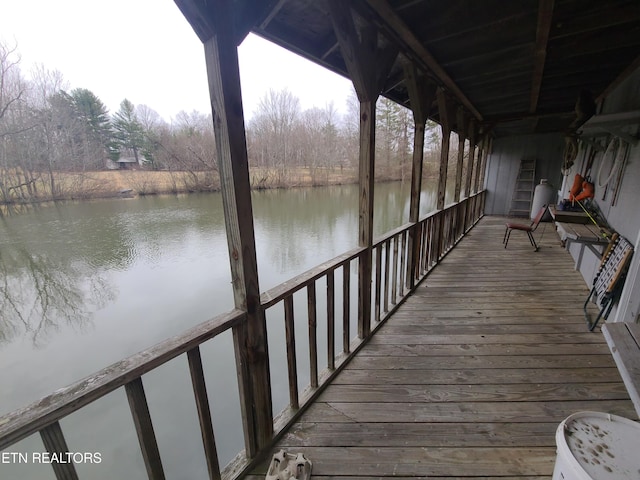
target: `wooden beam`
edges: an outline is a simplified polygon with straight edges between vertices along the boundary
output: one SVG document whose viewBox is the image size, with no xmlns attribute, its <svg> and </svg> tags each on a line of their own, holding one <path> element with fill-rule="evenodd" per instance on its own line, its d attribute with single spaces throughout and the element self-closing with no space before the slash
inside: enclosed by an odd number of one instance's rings
<svg viewBox="0 0 640 480">
<path fill-rule="evenodd" d="M 357 29 L 349 3 L 338 0 L 327 0 L 335 33 L 350 76 L 360 103 L 359 196 L 359 246 L 365 248 L 359 259 L 359 282 L 358 297 L 359 305 L 358 334 L 361 339 L 369 336 L 371 329 L 371 277 L 373 234 L 373 208 L 375 168 L 375 136 L 376 102 L 398 53 L 397 45 L 380 43 L 380 38 L 377 28 L 372 25 L 364 25 Z"/>
<path fill-rule="evenodd" d="M 476 142 L 477 124 L 474 119 L 470 119 L 469 124 L 469 128 L 468 132 L 469 136 L 469 150 L 467 164 L 467 177 L 466 177 L 464 193 L 465 198 L 469 197 L 471 193 L 472 176 L 473 176 L 474 159 L 476 152 Z"/>
<path fill-rule="evenodd" d="M 539 0 L 538 15 L 536 34 L 536 41 L 534 55 L 534 69 L 532 79 L 532 83 L 530 105 L 530 113 L 536 113 L 541 87 L 547 52 L 547 48 L 552 20 L 554 7 L 554 0 Z"/>
<path fill-rule="evenodd" d="M 462 106 L 459 106 L 456 117 L 457 119 L 456 125 L 458 137 L 458 154 L 456 170 L 456 176 L 454 194 L 454 201 L 459 203 L 461 193 L 462 177 L 464 161 L 464 152 L 467 128 L 468 128 L 468 119 Z"/>
<path fill-rule="evenodd" d="M 259 26 L 264 29 L 282 7 L 287 0 L 265 0 L 258 2 L 254 0 L 235 0 L 231 9 L 230 18 L 233 23 L 235 35 L 235 44 L 239 45 L 253 28 Z M 174 0 L 176 4 L 188 21 L 202 42 L 206 42 L 216 34 L 216 25 L 219 12 L 216 6 L 218 0 L 211 1 L 205 0 Z"/>
<path fill-rule="evenodd" d="M 366 248 L 359 258 L 358 265 L 359 276 L 358 299 L 359 304 L 358 327 L 358 336 L 363 339 L 369 336 L 371 329 L 371 291 L 373 228 L 374 200 L 375 154 L 375 117 L 376 111 L 375 100 L 360 102 L 360 132 L 359 155 L 359 236 L 358 240 L 359 246 Z"/>
<path fill-rule="evenodd" d="M 481 140 L 480 145 L 478 149 L 478 153 L 474 178 L 474 193 L 478 192 L 480 188 L 480 183 L 481 171 L 482 167 L 485 162 L 486 155 L 489 145 L 489 136 L 486 131 L 481 133 Z"/>
<path fill-rule="evenodd" d="M 443 209 L 445 205 L 446 185 L 448 166 L 448 159 L 450 147 L 450 135 L 452 130 L 453 114 L 453 106 L 442 88 L 438 88 L 437 97 L 440 123 L 442 131 L 442 137 L 437 197 L 437 210 Z"/>
<path fill-rule="evenodd" d="M 474 167 L 472 187 L 472 194 L 478 193 L 477 192 L 479 166 L 481 162 L 484 139 L 481 128 L 478 133 L 478 141 Z"/>
<path fill-rule="evenodd" d="M 234 337 L 241 405 L 244 428 L 246 454 L 250 458 L 270 442 L 273 434 L 273 423 L 268 351 L 265 316 L 261 306 L 255 243 L 248 162 L 237 51 L 232 19 L 233 5 L 232 0 L 210 0 L 209 5 L 216 10 L 215 35 L 205 43 L 205 52 L 219 169 L 235 306 L 247 314 L 246 323 L 234 329 Z"/>
<path fill-rule="evenodd" d="M 419 275 L 420 240 L 419 242 L 420 232 L 418 224 L 423 165 L 425 128 L 426 122 L 429 116 L 431 107 L 436 95 L 436 85 L 427 79 L 423 73 L 419 72 L 414 63 L 407 63 L 404 67 L 405 79 L 414 119 L 414 140 L 411 181 L 410 205 L 409 220 L 416 225 L 410 230 L 408 244 L 410 255 L 407 267 L 406 286 L 412 290 Z"/>
<path fill-rule="evenodd" d="M 259 25 L 260 29 L 266 29 L 269 24 L 288 0 L 278 0 L 273 6 L 266 16 L 262 20 Z"/>
<path fill-rule="evenodd" d="M 379 46 L 379 37 L 377 28 L 371 24 L 360 27 L 360 32 L 357 30 L 349 4 L 336 0 L 329 0 L 328 4 L 335 33 L 350 76 L 360 101 L 376 100 L 381 91 L 389 71 L 398 54 L 398 48 L 390 43 L 385 46 Z"/>
<path fill-rule="evenodd" d="M 483 154 L 483 160 L 482 165 L 480 171 L 480 176 L 479 189 L 484 189 L 486 169 L 488 160 L 488 156 L 491 152 L 493 143 L 493 136 L 487 133 L 488 139 Z"/>
<path fill-rule="evenodd" d="M 416 56 L 424 65 L 458 100 L 461 104 L 465 106 L 478 120 L 482 120 L 482 116 L 445 70 L 440 65 L 433 56 L 422 44 L 411 31 L 405 23 L 395 12 L 387 0 L 367 0 L 368 4 L 401 40 L 414 52 Z"/>
<path fill-rule="evenodd" d="M 404 66 L 405 82 L 408 92 L 410 103 L 410 107 L 414 117 L 415 124 L 425 124 L 429 116 L 432 104 L 436 97 L 436 85 L 426 77 L 423 73 L 418 71 L 414 63 L 406 63 Z"/>
</svg>

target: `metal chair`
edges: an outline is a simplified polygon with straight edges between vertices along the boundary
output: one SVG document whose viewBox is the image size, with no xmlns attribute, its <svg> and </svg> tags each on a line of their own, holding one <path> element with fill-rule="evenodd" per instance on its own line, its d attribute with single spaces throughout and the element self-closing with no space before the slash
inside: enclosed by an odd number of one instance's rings
<svg viewBox="0 0 640 480">
<path fill-rule="evenodd" d="M 543 205 L 543 206 L 535 217 L 529 225 L 525 224 L 509 222 L 505 224 L 506 228 L 503 240 L 504 247 L 506 250 L 508 243 L 512 230 L 517 230 L 526 232 L 531 243 L 535 250 L 533 251 L 538 251 L 539 248 L 535 241 L 533 234 L 545 213 L 547 209 L 548 205 Z"/>
</svg>

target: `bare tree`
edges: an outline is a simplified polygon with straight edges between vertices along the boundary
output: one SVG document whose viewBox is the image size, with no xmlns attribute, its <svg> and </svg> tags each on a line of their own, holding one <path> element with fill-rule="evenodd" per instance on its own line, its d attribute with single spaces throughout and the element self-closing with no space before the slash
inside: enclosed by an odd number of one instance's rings
<svg viewBox="0 0 640 480">
<path fill-rule="evenodd" d="M 260 100 L 250 127 L 252 131 L 254 142 L 253 155 L 259 165 L 277 172 L 278 177 L 277 182 L 282 182 L 287 166 L 295 164 L 295 153 L 292 144 L 292 140 L 300 113 L 300 101 L 287 89 L 277 91 L 270 89 Z"/>
<path fill-rule="evenodd" d="M 19 67 L 20 58 L 16 46 L 8 46 L 0 41 L 0 203 L 9 203 L 16 194 L 29 184 L 22 177 L 17 160 L 19 147 L 23 143 L 23 135 L 32 125 L 23 113 L 25 95 L 27 88 Z"/>
</svg>

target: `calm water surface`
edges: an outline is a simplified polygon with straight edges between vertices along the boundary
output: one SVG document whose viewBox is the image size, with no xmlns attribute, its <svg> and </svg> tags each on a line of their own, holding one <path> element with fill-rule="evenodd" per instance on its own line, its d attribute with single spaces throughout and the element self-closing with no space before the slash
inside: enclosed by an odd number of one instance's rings
<svg viewBox="0 0 640 480">
<path fill-rule="evenodd" d="M 233 308 L 233 300 L 221 198 L 219 194 L 208 194 L 101 201 L 43 207 L 28 213 L 0 219 L 0 415 L 13 411 L 108 365 Z M 355 185 L 256 192 L 253 201 L 260 287 L 263 291 L 357 246 L 358 196 Z M 206 470 L 186 359 L 183 355 L 143 377 L 144 383 L 167 478 L 206 478 Z M 102 453 L 102 463 L 77 465 L 81 478 L 147 478 L 123 389 L 119 390 L 60 421 L 71 451 Z M 226 464 L 243 447 L 232 341 L 227 333 L 201 346 L 221 464 Z M 377 236 L 408 221 L 408 184 L 380 184 L 376 186 L 374 230 Z M 283 327 L 273 326 L 277 311 L 267 313 L 275 413 L 281 410 L 288 400 Z M 43 479 L 54 478 L 51 467 L 29 463 L 25 465 L 0 464 L 0 478 Z M 43 451 L 42 444 L 37 434 L 8 449 L 13 452 Z M 430 211 L 435 201 L 432 190 L 423 192 L 421 213 Z M 304 363 L 299 365 L 301 388 L 309 381 Z"/>
</svg>

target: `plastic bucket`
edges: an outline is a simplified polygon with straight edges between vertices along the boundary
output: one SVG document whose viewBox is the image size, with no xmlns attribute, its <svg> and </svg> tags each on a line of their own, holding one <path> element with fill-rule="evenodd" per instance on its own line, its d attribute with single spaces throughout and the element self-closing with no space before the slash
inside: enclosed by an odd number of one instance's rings
<svg viewBox="0 0 640 480">
<path fill-rule="evenodd" d="M 568 417 L 559 426 L 556 432 L 557 456 L 552 480 L 617 480 L 640 479 L 640 423 L 615 415 L 597 412 L 578 412 Z"/>
</svg>

